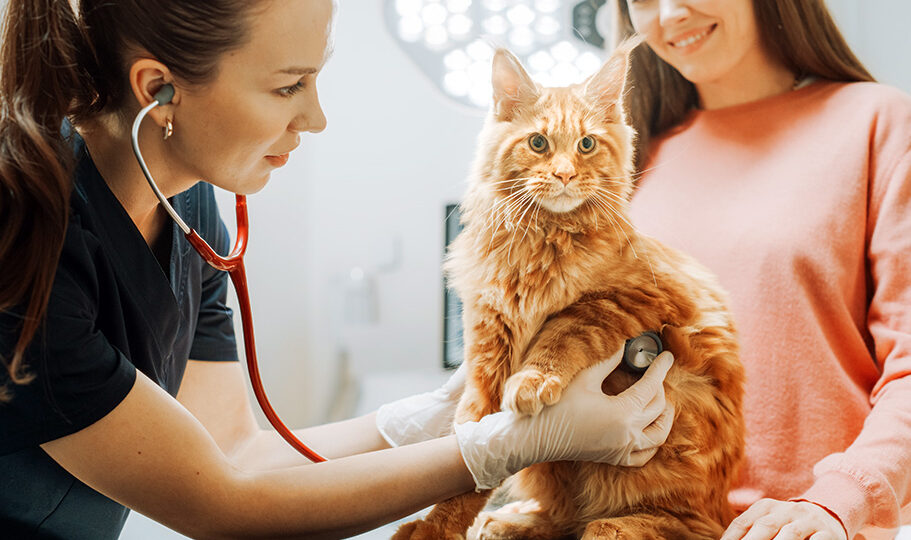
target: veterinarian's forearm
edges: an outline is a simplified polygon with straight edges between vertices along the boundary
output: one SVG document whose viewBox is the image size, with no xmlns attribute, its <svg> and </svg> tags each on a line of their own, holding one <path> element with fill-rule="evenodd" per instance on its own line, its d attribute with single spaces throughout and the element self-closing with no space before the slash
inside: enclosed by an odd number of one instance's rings
<svg viewBox="0 0 911 540">
<path fill-rule="evenodd" d="M 281 522 L 274 523 L 274 531 L 298 531 L 307 538 L 337 538 L 353 535 L 405 516 L 427 506 L 473 489 L 475 484 L 463 461 L 455 437 L 450 436 L 417 444 L 348 457 L 308 466 L 249 474 L 241 492 L 259 494 L 250 498 L 258 508 L 245 508 L 244 516 L 281 516 Z"/>
<path fill-rule="evenodd" d="M 317 453 L 328 459 L 333 459 L 390 448 L 388 444 L 375 427 L 375 412 L 360 417 L 333 423 L 295 430 L 295 435 Z M 251 440 L 247 442 L 232 460 L 236 466 L 244 470 L 269 470 L 310 464 L 309 460 L 294 449 L 273 429 L 258 431 Z"/>
</svg>

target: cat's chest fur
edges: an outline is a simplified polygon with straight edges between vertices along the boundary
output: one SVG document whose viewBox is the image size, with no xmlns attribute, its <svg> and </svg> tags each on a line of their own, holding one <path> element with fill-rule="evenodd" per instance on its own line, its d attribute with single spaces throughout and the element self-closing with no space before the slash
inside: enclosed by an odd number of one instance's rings
<svg viewBox="0 0 911 540">
<path fill-rule="evenodd" d="M 616 240 L 598 232 L 580 233 L 554 228 L 538 230 L 528 233 L 518 242 L 489 237 L 468 228 L 453 244 L 447 266 L 451 284 L 463 300 L 466 310 L 485 308 L 503 315 L 516 336 L 530 338 L 549 316 L 573 304 L 586 294 L 606 287 L 608 281 L 616 281 L 609 276 L 622 276 L 629 263 Z"/>
</svg>

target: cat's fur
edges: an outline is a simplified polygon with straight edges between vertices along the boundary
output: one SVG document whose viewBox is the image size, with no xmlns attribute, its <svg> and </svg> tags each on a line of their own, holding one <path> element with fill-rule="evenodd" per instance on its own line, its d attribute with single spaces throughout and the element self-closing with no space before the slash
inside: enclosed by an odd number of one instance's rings
<svg viewBox="0 0 911 540">
<path fill-rule="evenodd" d="M 464 304 L 464 341 L 470 375 L 455 421 L 476 420 L 503 407 L 531 415 L 555 401 L 577 372 L 614 354 L 627 339 L 649 330 L 657 330 L 676 360 L 665 381 L 667 400 L 675 405 L 674 425 L 667 441 L 643 468 L 572 462 L 543 463 L 519 472 L 511 490 L 522 499 L 536 499 L 538 508 L 528 512 L 482 514 L 475 526 L 481 538 L 690 539 L 718 538 L 732 516 L 726 496 L 743 453 L 742 374 L 734 326 L 716 278 L 692 259 L 636 232 L 627 222 L 626 210 L 632 190 L 632 130 L 625 121 L 622 104 L 630 47 L 620 48 L 598 73 L 582 84 L 563 88 L 543 88 L 532 81 L 513 55 L 501 50 L 495 55 L 493 76 L 495 104 L 480 137 L 478 154 L 467 197 L 462 205 L 464 229 L 450 249 L 445 271 Z M 394 539 L 460 539 L 486 504 L 489 492 L 466 494 L 438 504 L 426 519 L 401 526 Z M 617 394 L 637 378 L 618 369 L 605 381 L 605 391 Z M 539 154 L 531 148 L 530 136 L 536 132 L 547 136 L 548 150 Z M 595 137 L 595 151 L 583 154 L 577 145 L 585 134 Z M 568 180 L 566 196 L 556 196 L 564 184 L 558 177 Z"/>
</svg>

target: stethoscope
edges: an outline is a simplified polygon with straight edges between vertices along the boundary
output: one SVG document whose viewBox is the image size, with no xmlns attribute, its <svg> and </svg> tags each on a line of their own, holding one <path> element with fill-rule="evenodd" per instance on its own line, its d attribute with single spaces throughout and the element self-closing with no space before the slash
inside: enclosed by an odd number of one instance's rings
<svg viewBox="0 0 911 540">
<path fill-rule="evenodd" d="M 644 373 L 654 360 L 664 349 L 661 337 L 655 332 L 647 331 L 634 338 L 626 340 L 624 348 L 623 361 L 622 365 L 626 370 L 636 374 Z"/>
<path fill-rule="evenodd" d="M 269 422 L 288 443 L 313 462 L 321 462 L 327 460 L 302 443 L 280 419 L 267 398 L 258 369 L 251 308 L 243 258 L 246 250 L 249 227 L 245 195 L 236 195 L 236 209 L 237 235 L 233 249 L 227 257 L 219 256 L 198 233 L 184 222 L 161 192 L 152 177 L 141 154 L 138 143 L 138 134 L 141 123 L 147 113 L 157 106 L 169 103 L 174 96 L 174 88 L 168 83 L 156 93 L 152 102 L 137 114 L 132 127 L 131 139 L 133 151 L 143 173 L 159 201 L 170 216 L 183 232 L 188 241 L 208 264 L 219 270 L 228 272 L 236 291 L 241 314 L 245 353 L 251 383 L 257 400 Z M 646 332 L 625 342 L 623 361 L 624 368 L 637 374 L 643 373 L 663 349 L 661 337 L 653 332 Z"/>
<path fill-rule="evenodd" d="M 237 235 L 233 249 L 227 257 L 221 257 L 192 229 L 184 222 L 158 188 L 149 171 L 141 154 L 138 143 L 138 135 L 140 124 L 149 111 L 157 106 L 169 103 L 174 95 L 174 89 L 170 84 L 166 84 L 154 95 L 154 101 L 140 111 L 137 115 L 132 127 L 132 149 L 143 173 L 156 196 L 169 215 L 180 228 L 189 242 L 208 264 L 219 270 L 228 272 L 235 288 L 241 313 L 245 353 L 250 379 L 256 398 L 266 417 L 279 434 L 292 446 L 313 462 L 321 462 L 327 460 L 301 442 L 281 420 L 271 405 L 265 393 L 259 372 L 256 354 L 251 307 L 243 259 L 246 249 L 249 226 L 246 207 L 246 199 L 244 195 L 236 195 L 236 207 Z"/>
</svg>

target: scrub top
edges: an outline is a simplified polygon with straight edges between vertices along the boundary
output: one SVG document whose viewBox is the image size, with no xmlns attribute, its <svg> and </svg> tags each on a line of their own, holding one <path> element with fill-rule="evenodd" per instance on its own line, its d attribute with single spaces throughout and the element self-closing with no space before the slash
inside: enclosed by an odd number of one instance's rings
<svg viewBox="0 0 911 540">
<path fill-rule="evenodd" d="M 159 260 L 98 172 L 80 136 L 67 125 L 63 125 L 77 158 L 68 226 L 44 324 L 27 351 L 26 365 L 37 378 L 27 386 L 10 384 L 7 371 L 0 368 L 0 381 L 12 394 L 11 402 L 0 403 L 0 538 L 44 538 L 89 539 L 118 538 L 129 510 L 86 486 L 54 462 L 38 445 L 78 431 L 98 420 L 116 407 L 132 388 L 138 369 L 175 397 L 188 360 L 237 361 L 231 311 L 226 304 L 229 276 L 208 266 L 185 239 L 179 227 L 171 224 L 169 253 Z M 212 186 L 201 182 L 170 200 L 179 215 L 221 254 L 229 252 L 229 235 L 217 209 Z M 17 309 L 0 313 L 0 355 L 8 358 L 18 335 Z"/>
</svg>

